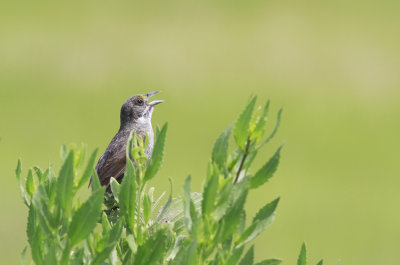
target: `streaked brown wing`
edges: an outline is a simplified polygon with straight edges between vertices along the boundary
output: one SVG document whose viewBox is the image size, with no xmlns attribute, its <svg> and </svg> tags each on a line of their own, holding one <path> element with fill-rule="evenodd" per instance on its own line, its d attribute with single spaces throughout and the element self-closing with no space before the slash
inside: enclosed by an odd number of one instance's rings
<svg viewBox="0 0 400 265">
<path fill-rule="evenodd" d="M 96 169 L 101 185 L 109 186 L 110 178 L 112 177 L 116 178 L 121 177 L 125 169 L 126 165 L 126 143 L 129 137 L 130 131 L 120 131 L 113 139 L 107 148 L 105 152 L 100 158 L 96 166 Z M 144 143 L 145 141 L 145 132 L 137 132 L 138 136 L 143 138 Z M 135 167 L 136 165 L 135 160 L 134 162 L 132 158 L 131 159 Z M 122 179 L 118 179 L 119 181 Z M 135 143 L 132 144 L 135 145 Z"/>
<path fill-rule="evenodd" d="M 107 150 L 102 156 L 99 160 L 96 169 L 101 185 L 105 185 L 108 186 L 110 181 L 111 176 L 112 177 L 116 178 L 125 170 L 126 160 L 125 156 L 125 152 L 114 152 Z"/>
</svg>

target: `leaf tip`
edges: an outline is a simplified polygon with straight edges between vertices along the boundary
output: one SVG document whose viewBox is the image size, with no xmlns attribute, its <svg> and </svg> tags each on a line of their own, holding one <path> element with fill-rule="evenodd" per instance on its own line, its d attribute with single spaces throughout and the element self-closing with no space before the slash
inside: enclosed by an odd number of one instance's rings
<svg viewBox="0 0 400 265">
<path fill-rule="evenodd" d="M 17 164 L 16 170 L 15 171 L 17 179 L 20 180 L 21 169 L 22 165 L 21 160 L 19 157 Z"/>
</svg>

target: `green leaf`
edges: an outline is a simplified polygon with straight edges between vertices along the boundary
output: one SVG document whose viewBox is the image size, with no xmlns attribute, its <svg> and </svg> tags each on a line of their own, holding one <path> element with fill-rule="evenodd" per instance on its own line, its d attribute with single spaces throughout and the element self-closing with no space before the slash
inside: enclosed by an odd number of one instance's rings
<svg viewBox="0 0 400 265">
<path fill-rule="evenodd" d="M 164 216 L 166 216 L 171 205 L 172 199 L 172 193 L 170 193 L 170 195 L 165 205 L 163 206 L 161 211 L 157 216 L 154 222 L 154 224 L 158 224 L 163 218 L 164 220 Z M 167 221 L 169 220 L 166 220 L 166 221 L 162 221 L 163 223 Z"/>
<path fill-rule="evenodd" d="M 21 159 L 18 159 L 17 168 L 15 170 L 15 175 L 17 178 L 18 182 L 21 182 L 21 166 L 22 168 L 21 163 Z"/>
<path fill-rule="evenodd" d="M 42 242 L 41 238 L 42 236 L 42 232 L 40 227 L 37 221 L 37 213 L 35 209 L 33 204 L 31 204 L 29 208 L 28 220 L 27 227 L 27 233 L 28 241 L 30 245 L 31 249 L 31 254 L 32 258 L 36 264 L 41 264 L 42 262 L 42 253 L 41 248 Z"/>
<path fill-rule="evenodd" d="M 34 182 L 32 170 L 30 169 L 29 169 L 26 181 L 26 190 L 29 196 L 32 197 L 36 189 L 36 186 Z"/>
<path fill-rule="evenodd" d="M 247 190 L 246 190 L 242 192 L 236 200 L 235 199 L 232 205 L 231 205 L 223 219 L 224 223 L 223 231 L 222 236 L 222 241 L 224 241 L 233 235 L 233 234 L 238 227 L 241 221 L 242 217 L 242 213 L 247 195 Z"/>
<path fill-rule="evenodd" d="M 128 245 L 132 252 L 136 253 L 137 251 L 137 245 L 135 241 L 135 239 L 132 234 L 128 234 L 126 237 L 126 238 Z"/>
<path fill-rule="evenodd" d="M 21 253 L 20 258 L 20 265 L 24 265 L 25 263 L 25 259 L 27 248 L 26 246 Z"/>
<path fill-rule="evenodd" d="M 218 196 L 216 208 L 214 212 L 216 216 L 217 220 L 219 220 L 225 215 L 227 210 L 230 205 L 231 201 L 233 185 L 233 183 L 231 179 L 224 179 L 225 182 L 220 189 L 219 193 L 218 191 Z"/>
<path fill-rule="evenodd" d="M 250 124 L 251 119 L 256 100 L 256 97 L 253 97 L 248 104 L 244 110 L 240 115 L 234 126 L 234 137 L 237 145 L 243 150 L 245 149 L 245 144 L 248 137 Z"/>
<path fill-rule="evenodd" d="M 39 168 L 41 167 L 35 166 L 33 168 L 36 175 L 37 175 L 39 182 L 39 184 L 44 184 L 47 177 L 49 173 L 49 168 L 44 171 L 46 172 L 44 172 Z"/>
<path fill-rule="evenodd" d="M 246 212 L 243 210 L 241 214 L 241 219 L 239 223 L 238 229 L 237 230 L 239 234 L 242 234 L 245 228 L 246 220 Z"/>
<path fill-rule="evenodd" d="M 188 175 L 188 176 L 185 180 L 182 191 L 183 195 L 184 216 L 186 225 L 189 231 L 191 228 L 192 222 L 190 212 L 190 206 L 191 198 L 190 194 L 191 186 L 191 175 Z"/>
<path fill-rule="evenodd" d="M 81 248 L 79 248 L 74 250 L 72 257 L 71 257 L 68 265 L 83 265 L 84 257 L 84 250 Z"/>
<path fill-rule="evenodd" d="M 170 260 L 174 259 L 180 249 L 182 248 L 184 240 L 186 239 L 186 236 L 182 235 L 178 235 L 175 240 L 174 242 L 174 246 L 171 248 L 169 250 L 166 257 L 166 261 L 170 261 Z"/>
<path fill-rule="evenodd" d="M 162 263 L 163 259 L 166 254 L 167 249 L 168 237 L 169 230 L 167 228 L 163 228 L 158 230 L 152 235 L 150 237 L 144 244 L 139 246 L 137 252 L 135 256 L 134 265 L 142 265 L 144 264 L 149 265 L 157 265 Z"/>
<path fill-rule="evenodd" d="M 149 144 L 149 136 L 147 132 L 146 130 L 145 135 L 144 140 L 145 138 L 144 147 L 146 150 Z"/>
<path fill-rule="evenodd" d="M 22 160 L 18 159 L 17 166 L 15 171 L 16 175 L 18 181 L 20 181 L 21 169 L 22 165 L 21 167 L 21 161 Z"/>
<path fill-rule="evenodd" d="M 161 209 L 157 215 L 151 227 L 160 223 L 165 223 L 169 221 L 170 221 L 170 217 L 171 213 L 169 213 L 172 203 L 172 189 L 173 187 L 172 180 L 173 179 L 169 178 L 170 186 L 170 194 L 168 199 L 166 203 Z M 165 194 L 162 194 L 159 199 L 160 200 L 163 196 Z M 154 204 L 158 204 L 160 202 L 158 201 Z M 181 210 L 184 207 L 180 207 Z"/>
<path fill-rule="evenodd" d="M 228 146 L 230 133 L 232 128 L 232 125 L 230 125 L 218 138 L 215 143 L 213 148 L 212 155 L 212 160 L 221 170 L 224 169 L 226 163 L 228 151 Z"/>
<path fill-rule="evenodd" d="M 282 108 L 278 111 L 277 120 L 275 126 L 273 130 L 269 136 L 255 149 L 258 149 L 263 146 L 263 145 L 267 143 L 273 138 L 276 133 L 278 128 L 279 128 L 281 117 L 283 109 Z"/>
<path fill-rule="evenodd" d="M 242 253 L 244 249 L 244 246 L 241 247 L 237 248 L 236 248 L 232 251 L 226 263 L 226 265 L 234 265 L 238 264 L 238 262 Z"/>
<path fill-rule="evenodd" d="M 35 210 L 33 205 L 32 204 L 29 208 L 27 226 L 27 231 L 26 229 L 28 240 L 28 241 L 32 246 L 33 241 L 32 240 L 36 229 L 38 224 L 37 223 L 36 211 Z"/>
<path fill-rule="evenodd" d="M 253 239 L 257 236 L 268 226 L 273 222 L 273 218 L 274 216 L 275 210 L 279 201 L 279 198 L 278 198 L 266 205 L 258 211 L 258 212 L 254 218 L 252 223 L 239 238 L 236 243 L 237 247 L 241 246 L 247 243 Z"/>
<path fill-rule="evenodd" d="M 131 157 L 131 153 L 133 146 L 133 140 L 135 136 L 136 138 L 136 133 L 133 129 L 132 131 L 130 131 L 129 137 L 127 143 L 126 148 L 125 152 L 126 150 L 126 159 L 130 158 Z"/>
<path fill-rule="evenodd" d="M 183 210 L 186 227 L 187 227 L 189 231 L 191 230 L 193 221 L 191 217 L 192 217 L 191 212 L 191 192 L 190 194 L 191 186 L 191 175 L 188 175 L 188 176 L 185 180 L 183 187 L 182 194 L 183 192 Z"/>
<path fill-rule="evenodd" d="M 89 183 L 89 185 L 91 184 L 92 192 L 96 191 L 97 190 L 101 189 L 102 186 L 101 186 L 99 178 L 96 170 L 94 170 L 93 173 L 93 177 L 91 179 L 91 183 Z"/>
<path fill-rule="evenodd" d="M 157 123 L 155 130 L 155 134 L 154 134 L 156 138 L 159 134 L 160 132 L 160 130 L 161 130 L 159 125 Z"/>
<path fill-rule="evenodd" d="M 221 256 L 220 258 L 221 254 L 217 253 L 214 257 L 214 259 L 209 262 L 209 265 L 217 265 L 221 264 Z"/>
<path fill-rule="evenodd" d="M 21 196 L 26 206 L 27 205 L 29 208 L 30 202 L 25 191 L 24 187 L 21 183 L 21 161 L 19 158 L 17 165 L 17 167 L 15 171 L 18 182 L 19 183 Z"/>
<path fill-rule="evenodd" d="M 115 178 L 111 177 L 110 181 L 110 185 L 112 193 L 113 194 L 116 201 L 119 202 L 120 186 L 120 184 L 118 182 Z"/>
<path fill-rule="evenodd" d="M 251 140 L 256 139 L 257 141 L 264 135 L 267 116 L 269 108 L 270 101 L 268 100 L 263 110 L 263 113 L 259 116 L 253 132 L 251 136 Z"/>
<path fill-rule="evenodd" d="M 122 215 L 125 216 L 128 227 L 132 234 L 134 230 L 135 217 L 136 209 L 136 184 L 134 167 L 131 160 L 128 158 L 127 160 L 125 173 L 121 186 L 119 196 L 120 210 Z"/>
<path fill-rule="evenodd" d="M 48 251 L 47 254 L 46 254 L 42 264 L 45 265 L 52 265 L 57 264 L 56 249 L 55 250 L 56 246 L 55 245 L 51 245 L 48 247 Z"/>
<path fill-rule="evenodd" d="M 239 265 L 252 265 L 254 261 L 254 246 L 251 246 L 249 250 L 247 252 L 243 258 L 240 262 Z"/>
<path fill-rule="evenodd" d="M 297 265 L 306 265 L 306 247 L 305 243 L 303 243 L 301 249 L 297 262 Z"/>
<path fill-rule="evenodd" d="M 214 210 L 214 204 L 216 200 L 217 191 L 218 187 L 218 181 L 219 177 L 218 170 L 215 166 L 213 173 L 208 179 L 205 184 L 203 193 L 202 208 L 203 217 L 209 216 L 207 215 Z"/>
<path fill-rule="evenodd" d="M 132 251 L 128 250 L 124 257 L 123 256 L 122 265 L 131 265 L 133 264 L 132 255 Z"/>
<path fill-rule="evenodd" d="M 46 182 L 46 191 L 48 195 L 49 202 L 49 206 L 52 207 L 56 204 L 58 203 L 56 199 L 57 191 L 57 180 L 55 176 L 51 176 L 53 177 L 49 177 Z M 58 208 L 57 210 L 59 211 L 62 210 Z"/>
<path fill-rule="evenodd" d="M 64 161 L 66 159 L 67 155 L 67 146 L 64 144 L 63 144 L 60 149 L 60 156 L 62 161 Z"/>
<path fill-rule="evenodd" d="M 33 169 L 34 173 L 37 175 L 39 182 L 40 183 L 41 183 L 41 179 L 42 179 L 44 173 L 43 172 L 40 168 L 39 166 L 34 166 Z"/>
<path fill-rule="evenodd" d="M 77 189 L 78 189 L 84 185 L 90 178 L 91 177 L 94 170 L 94 166 L 96 161 L 96 157 L 98 149 L 95 149 L 91 155 L 88 162 L 84 172 L 83 172 L 82 176 L 79 180 L 77 185 Z"/>
<path fill-rule="evenodd" d="M 145 223 L 147 224 L 150 218 L 151 211 L 152 205 L 151 200 L 149 196 L 150 195 L 145 194 L 143 198 L 143 215 Z"/>
<path fill-rule="evenodd" d="M 119 261 L 116 248 L 114 248 L 111 252 L 109 256 L 109 264 L 111 265 L 115 265 L 119 264 L 118 261 Z"/>
<path fill-rule="evenodd" d="M 275 153 L 265 165 L 261 167 L 251 179 L 250 184 L 250 188 L 254 189 L 262 185 L 266 182 L 272 177 L 276 170 L 278 166 L 280 157 L 280 153 L 282 146 L 280 146 Z"/>
<path fill-rule="evenodd" d="M 92 262 L 92 265 L 96 265 L 101 264 L 107 259 L 115 248 L 117 243 L 119 240 L 122 233 L 123 225 L 121 218 L 112 228 L 109 232 L 108 235 L 108 239 L 107 241 L 104 249 L 96 254 Z"/>
<path fill-rule="evenodd" d="M 265 260 L 255 264 L 256 265 L 277 265 L 281 264 L 281 260 L 275 259 L 269 259 Z"/>
<path fill-rule="evenodd" d="M 49 199 L 45 190 L 43 186 L 39 186 L 35 192 L 32 199 L 32 203 L 37 211 L 38 215 L 38 219 L 41 227 L 42 227 L 43 231 L 47 233 L 48 235 L 52 235 L 53 231 L 53 227 L 54 228 L 60 224 L 56 223 L 51 212 L 50 211 L 49 203 Z"/>
<path fill-rule="evenodd" d="M 99 189 L 94 191 L 87 201 L 81 205 L 81 206 L 74 214 L 68 231 L 69 241 L 70 246 L 73 246 L 78 243 L 82 240 L 88 237 L 88 236 L 95 227 L 98 219 L 99 219 L 102 208 L 102 204 L 104 195 L 104 189 Z"/>
<path fill-rule="evenodd" d="M 144 177 L 144 183 L 145 183 L 154 177 L 158 171 L 161 166 L 163 158 L 164 151 L 164 147 L 168 124 L 166 123 L 162 128 L 160 132 L 157 136 L 154 146 L 151 158 L 146 169 L 146 171 Z"/>
<path fill-rule="evenodd" d="M 255 150 L 251 152 L 250 152 L 246 158 L 246 159 L 243 166 L 242 170 L 245 171 L 251 166 L 254 160 L 258 153 L 258 152 L 259 151 Z"/>
<path fill-rule="evenodd" d="M 63 164 L 61 168 L 57 182 L 57 192 L 56 196 L 60 209 L 62 209 L 66 216 L 70 216 L 69 215 L 72 205 L 73 190 L 74 174 L 73 164 L 74 162 L 74 152 L 71 150 L 68 155 Z"/>
<path fill-rule="evenodd" d="M 53 244 L 52 244 L 47 247 L 47 252 L 44 257 L 43 262 L 40 264 L 47 265 L 51 265 L 58 264 L 56 254 L 56 246 Z"/>
<path fill-rule="evenodd" d="M 111 230 L 111 226 L 109 222 L 108 218 L 105 212 L 103 212 L 102 215 L 102 221 L 103 235 L 108 235 L 110 230 Z"/>
<path fill-rule="evenodd" d="M 322 259 L 316 264 L 319 265 L 323 265 L 323 260 Z"/>
<path fill-rule="evenodd" d="M 147 192 L 148 195 L 152 203 L 154 202 L 154 192 L 155 188 L 154 187 L 150 187 Z M 154 207 L 155 206 L 152 206 L 152 210 Z"/>
<path fill-rule="evenodd" d="M 199 230 L 198 228 L 199 228 L 198 216 L 196 208 L 194 203 L 192 199 L 190 197 L 190 212 L 191 226 L 191 230 L 189 231 L 189 235 L 193 240 L 193 238 L 197 238 Z"/>
<path fill-rule="evenodd" d="M 170 265 L 196 265 L 198 264 L 197 253 L 197 240 L 195 239 L 189 243 L 185 242 L 183 247 L 181 247 L 174 259 L 170 262 Z"/>
<path fill-rule="evenodd" d="M 264 221 L 269 218 L 273 215 L 277 206 L 279 202 L 280 198 L 279 197 L 259 210 L 253 220 L 253 222 L 262 221 Z"/>
</svg>

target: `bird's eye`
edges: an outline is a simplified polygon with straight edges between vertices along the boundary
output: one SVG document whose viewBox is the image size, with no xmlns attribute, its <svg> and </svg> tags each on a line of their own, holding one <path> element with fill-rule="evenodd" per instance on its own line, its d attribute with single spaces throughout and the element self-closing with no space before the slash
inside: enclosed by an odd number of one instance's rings
<svg viewBox="0 0 400 265">
<path fill-rule="evenodd" d="M 142 98 L 138 98 L 137 100 L 137 104 L 140 105 L 142 105 L 144 102 Z"/>
</svg>

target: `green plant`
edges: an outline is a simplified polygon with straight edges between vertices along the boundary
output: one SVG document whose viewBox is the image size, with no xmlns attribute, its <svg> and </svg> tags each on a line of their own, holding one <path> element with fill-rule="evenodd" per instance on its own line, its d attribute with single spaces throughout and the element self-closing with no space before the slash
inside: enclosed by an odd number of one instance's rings
<svg viewBox="0 0 400 265">
<path fill-rule="evenodd" d="M 147 188 L 148 181 L 155 177 L 162 163 L 167 129 L 167 124 L 156 131 L 156 139 L 152 157 L 149 162 L 145 154 L 147 143 L 135 135 L 130 136 L 126 151 L 127 163 L 124 177 L 121 185 L 112 177 L 109 192 L 100 186 L 94 167 L 96 151 L 92 153 L 84 168 L 85 148 L 62 148 L 62 167 L 57 177 L 51 167 L 44 171 L 37 167 L 29 169 L 24 185 L 20 184 L 22 197 L 29 210 L 27 233 L 33 261 L 37 264 L 183 264 L 238 264 L 243 265 L 254 264 L 254 245 L 244 253 L 245 247 L 250 242 L 272 223 L 279 198 L 268 203 L 257 212 L 250 224 L 246 225 L 245 202 L 249 192 L 264 184 L 272 177 L 278 166 L 281 148 L 280 146 L 271 158 L 252 175 L 250 168 L 258 152 L 276 133 L 281 117 L 281 109 L 278 113 L 276 125 L 268 137 L 264 138 L 269 102 L 261 109 L 255 109 L 256 97 L 252 97 L 250 101 L 233 126 L 229 126 L 218 138 L 213 147 L 211 159 L 208 164 L 205 181 L 202 193 L 191 192 L 191 176 L 186 178 L 182 191 L 182 197 L 172 199 L 171 192 L 165 204 L 159 207 L 165 193 L 158 198 L 154 198 L 154 187 Z M 77 192 L 84 186 L 92 175 L 94 175 L 90 197 L 82 203 Z M 280 260 L 268 259 L 255 264 L 262 265 L 280 264 Z M 228 144 L 232 133 L 236 146 L 233 152 L 229 153 Z M 298 265 L 305 265 L 305 247 L 299 258 Z M 19 183 L 21 174 L 21 164 L 19 160 L 16 172 Z M 129 157 L 135 158 L 135 168 Z M 26 248 L 21 256 L 23 261 Z"/>
</svg>

